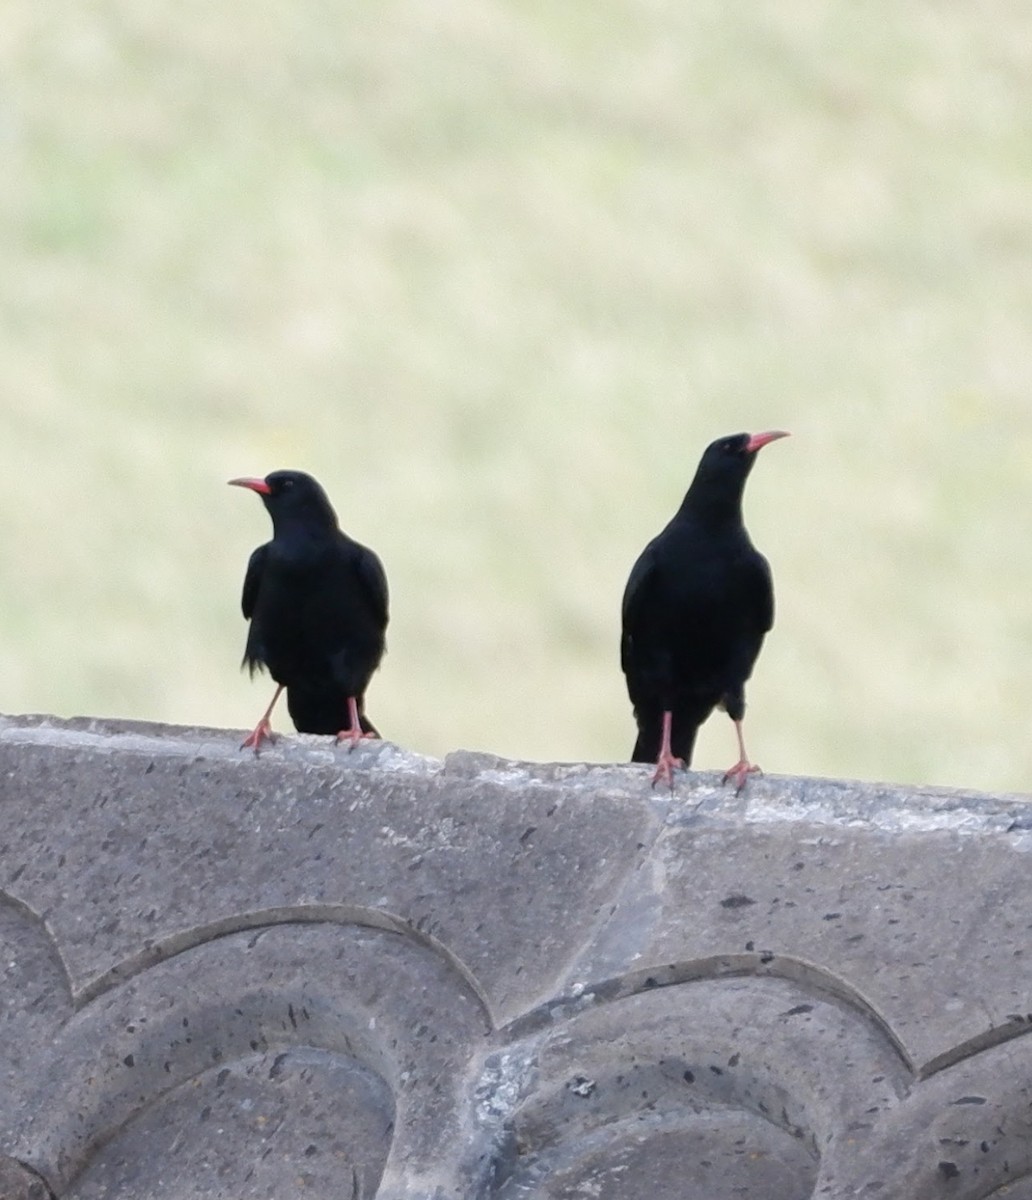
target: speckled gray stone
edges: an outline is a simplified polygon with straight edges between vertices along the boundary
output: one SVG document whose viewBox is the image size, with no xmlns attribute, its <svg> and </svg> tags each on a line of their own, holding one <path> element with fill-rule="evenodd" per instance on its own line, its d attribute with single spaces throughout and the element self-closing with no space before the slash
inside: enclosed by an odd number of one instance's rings
<svg viewBox="0 0 1032 1200">
<path fill-rule="evenodd" d="M 440 763 L 379 742 L 349 753 L 320 738 L 284 737 L 257 761 L 231 732 L 85 720 L 0 718 L 0 1152 L 0 1199 L 85 1200 L 275 1200 L 298 1196 L 393 1200 L 576 1200 L 899 1197 L 1032 1200 L 1032 882 L 1030 798 L 779 777 L 753 778 L 740 796 L 707 775 L 683 775 L 675 792 L 650 790 L 645 767 L 521 764 L 459 751 Z"/>
<path fill-rule="evenodd" d="M 41 1178 L 22 1164 L 12 1159 L 0 1155 L 0 1200 L 53 1200 L 53 1194 Z"/>
</svg>

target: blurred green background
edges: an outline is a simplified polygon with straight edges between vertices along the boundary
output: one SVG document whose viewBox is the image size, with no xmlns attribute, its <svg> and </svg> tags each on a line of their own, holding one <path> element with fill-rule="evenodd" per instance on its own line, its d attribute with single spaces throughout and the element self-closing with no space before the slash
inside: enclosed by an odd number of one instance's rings
<svg viewBox="0 0 1032 1200">
<path fill-rule="evenodd" d="M 617 656 L 621 590 L 634 557 L 677 507 L 705 444 L 720 434 L 782 426 L 795 436 L 763 451 L 746 493 L 747 524 L 775 570 L 779 615 L 749 691 L 748 746 L 766 769 L 1023 790 L 1032 787 L 1032 55 L 1026 4 L 1002 3 L 618 0 L 387 0 L 369 5 L 290 0 L 6 0 L 0 34 L 0 387 L 3 457 L 0 547 L 0 708 L 251 727 L 272 691 L 237 671 L 246 631 L 237 604 L 246 558 L 270 528 L 257 498 L 225 488 L 228 477 L 297 466 L 323 480 L 348 531 L 381 553 L 393 587 L 389 653 L 369 692 L 369 712 L 389 737 L 426 754 L 467 746 L 530 759 L 625 759 L 634 737 Z M 731 724 L 717 714 L 700 739 L 697 765 L 724 768 L 735 758 Z"/>
</svg>

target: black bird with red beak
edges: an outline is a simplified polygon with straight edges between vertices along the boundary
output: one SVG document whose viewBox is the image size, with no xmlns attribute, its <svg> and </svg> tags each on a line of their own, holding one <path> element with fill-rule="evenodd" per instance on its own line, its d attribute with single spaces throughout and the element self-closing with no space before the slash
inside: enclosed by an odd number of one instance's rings
<svg viewBox="0 0 1032 1200">
<path fill-rule="evenodd" d="M 631 761 L 656 763 L 653 785 L 662 780 L 673 788 L 673 768 L 689 766 L 698 729 L 715 707 L 722 707 L 734 722 L 740 759 L 723 776 L 741 790 L 750 774 L 760 769 L 748 760 L 742 729 L 745 707 L 744 689 L 774 617 L 773 583 L 768 562 L 752 545 L 742 519 L 743 490 L 760 448 L 788 434 L 778 430 L 750 435 L 744 433 L 718 439 L 707 448 L 680 508 L 665 529 L 648 544 L 633 567 L 623 596 L 621 662 L 639 731 Z"/>
<path fill-rule="evenodd" d="M 334 734 L 354 747 L 363 737 L 380 737 L 364 713 L 365 690 L 384 653 L 388 611 L 388 586 L 383 566 L 375 553 L 344 534 L 325 492 L 315 479 L 300 471 L 278 470 L 263 478 L 236 478 L 229 483 L 258 493 L 273 522 L 273 539 L 252 552 L 246 571 L 242 597 L 243 615 L 250 623 L 243 662 L 251 671 L 266 669 L 278 685 L 270 705 L 241 748 L 252 747 L 257 755 L 264 740 L 272 740 L 271 714 L 281 692 L 286 688 L 288 710 L 299 733 Z"/>
</svg>

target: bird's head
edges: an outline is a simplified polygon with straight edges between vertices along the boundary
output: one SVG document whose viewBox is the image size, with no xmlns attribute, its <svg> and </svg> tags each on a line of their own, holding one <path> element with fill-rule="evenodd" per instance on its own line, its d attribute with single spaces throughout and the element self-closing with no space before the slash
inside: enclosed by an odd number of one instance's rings
<svg viewBox="0 0 1032 1200">
<path fill-rule="evenodd" d="M 273 521 L 274 530 L 278 531 L 292 524 L 303 525 L 313 530 L 338 528 L 337 517 L 323 488 L 312 476 L 297 470 L 277 470 L 262 478 L 243 477 L 228 481 L 230 485 L 247 488 L 259 494 Z"/>
<path fill-rule="evenodd" d="M 784 431 L 774 430 L 755 434 L 741 433 L 720 438 L 710 444 L 704 452 L 686 498 L 693 508 L 703 508 L 714 512 L 727 511 L 739 512 L 745 482 L 754 464 L 758 450 L 773 441 L 790 435 Z"/>
</svg>

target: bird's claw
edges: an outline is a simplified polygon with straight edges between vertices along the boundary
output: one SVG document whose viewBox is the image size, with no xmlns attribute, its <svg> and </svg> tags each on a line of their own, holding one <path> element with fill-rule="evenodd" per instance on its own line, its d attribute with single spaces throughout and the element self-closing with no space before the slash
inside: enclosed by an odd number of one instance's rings
<svg viewBox="0 0 1032 1200">
<path fill-rule="evenodd" d="M 732 779 L 736 780 L 735 787 L 736 794 L 741 792 L 750 774 L 762 774 L 761 768 L 757 765 L 742 759 L 724 773 L 722 782 L 725 784 Z"/>
<path fill-rule="evenodd" d="M 344 741 L 349 741 L 348 753 L 351 753 L 362 740 L 377 740 L 379 735 L 369 732 L 365 732 L 359 729 L 353 728 L 339 731 L 335 736 L 335 742 L 338 744 Z"/>
<path fill-rule="evenodd" d="M 264 740 L 274 744 L 278 737 L 273 732 L 269 720 L 263 719 L 240 745 L 241 750 L 253 747 L 255 756 L 259 756 L 261 744 Z"/>
<path fill-rule="evenodd" d="M 661 755 L 657 760 L 656 769 L 651 781 L 651 787 L 655 788 L 657 782 L 663 781 L 669 786 L 670 790 L 674 791 L 674 768 L 683 769 L 685 765 L 683 759 L 672 755 Z"/>
</svg>

